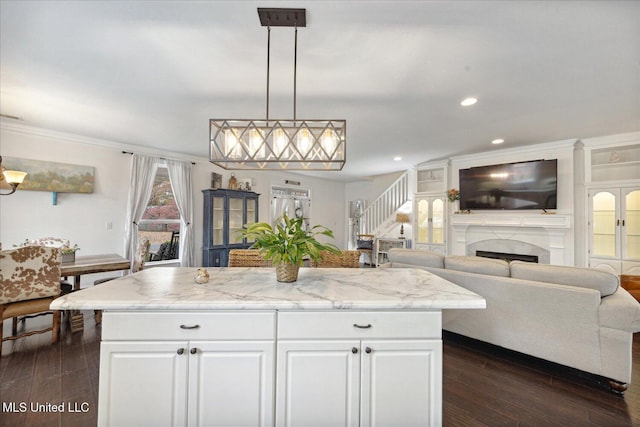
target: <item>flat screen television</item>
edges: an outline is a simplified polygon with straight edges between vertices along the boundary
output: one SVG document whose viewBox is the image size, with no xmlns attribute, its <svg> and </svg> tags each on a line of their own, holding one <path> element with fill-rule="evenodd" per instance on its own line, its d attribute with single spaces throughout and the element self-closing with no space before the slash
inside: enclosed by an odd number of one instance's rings
<svg viewBox="0 0 640 427">
<path fill-rule="evenodd" d="M 539 210 L 557 209 L 557 159 L 551 160 L 539 160 L 477 167 L 459 170 L 460 196 L 460 210 L 481 209 L 520 210 L 524 209 Z"/>
</svg>

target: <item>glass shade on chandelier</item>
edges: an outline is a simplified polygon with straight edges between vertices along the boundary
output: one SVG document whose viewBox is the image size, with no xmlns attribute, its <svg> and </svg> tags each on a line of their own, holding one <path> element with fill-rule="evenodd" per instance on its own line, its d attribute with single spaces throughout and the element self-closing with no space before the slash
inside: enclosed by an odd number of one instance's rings
<svg viewBox="0 0 640 427">
<path fill-rule="evenodd" d="M 210 119 L 210 162 L 226 169 L 268 170 L 273 169 L 304 170 L 342 170 L 346 159 L 346 120 L 256 120 Z"/>
</svg>

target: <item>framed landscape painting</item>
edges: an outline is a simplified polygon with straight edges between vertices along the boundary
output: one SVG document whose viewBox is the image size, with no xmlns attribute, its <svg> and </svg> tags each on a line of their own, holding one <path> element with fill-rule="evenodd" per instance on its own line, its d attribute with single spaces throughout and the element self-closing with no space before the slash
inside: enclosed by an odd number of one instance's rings
<svg viewBox="0 0 640 427">
<path fill-rule="evenodd" d="M 17 170 L 29 173 L 19 188 L 20 190 L 43 191 L 47 191 L 67 193 L 93 193 L 94 187 L 95 168 L 91 166 L 76 165 L 45 161 L 6 157 L 3 156 L 3 167 L 7 170 Z M 7 184 L 3 181 L 2 186 L 8 188 Z"/>
</svg>

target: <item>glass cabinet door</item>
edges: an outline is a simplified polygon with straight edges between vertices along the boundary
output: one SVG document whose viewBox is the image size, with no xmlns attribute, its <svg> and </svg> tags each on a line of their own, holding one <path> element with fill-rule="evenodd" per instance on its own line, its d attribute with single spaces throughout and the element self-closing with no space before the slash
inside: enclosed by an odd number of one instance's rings
<svg viewBox="0 0 640 427">
<path fill-rule="evenodd" d="M 444 242 L 444 198 L 435 198 L 432 202 L 432 243 L 439 244 L 443 244 Z"/>
<path fill-rule="evenodd" d="M 246 199 L 246 219 L 245 223 L 247 226 L 252 224 L 256 222 L 257 203 L 257 199 Z M 247 243 L 251 243 L 253 242 L 249 242 Z"/>
<path fill-rule="evenodd" d="M 619 272 L 624 272 L 625 266 L 619 262 L 640 261 L 640 188 L 615 188 L 594 190 L 591 205 L 591 257 L 614 260 L 619 264 L 613 264 L 606 260 L 607 265 L 613 265 Z"/>
<path fill-rule="evenodd" d="M 444 198 L 436 196 L 425 196 L 417 199 L 417 243 L 440 244 L 444 244 L 445 240 L 445 209 Z"/>
<path fill-rule="evenodd" d="M 256 218 L 257 200 L 255 199 L 247 199 L 246 201 L 247 205 L 246 214 L 247 218 L 246 219 L 246 225 L 250 225 L 256 222 Z"/>
<path fill-rule="evenodd" d="M 618 256 L 617 251 L 617 205 L 617 200 L 616 195 L 608 191 L 600 191 L 593 196 L 592 227 L 592 256 L 614 257 Z"/>
<path fill-rule="evenodd" d="M 229 218 L 229 244 L 243 243 L 243 238 L 238 232 L 242 229 L 244 220 L 243 215 L 243 207 L 244 199 L 240 198 L 229 197 L 229 212 L 228 210 Z"/>
<path fill-rule="evenodd" d="M 222 245 L 224 241 L 223 239 L 224 221 L 224 197 L 213 197 L 213 213 L 212 220 L 213 224 L 212 237 L 212 245 Z"/>
<path fill-rule="evenodd" d="M 631 190 L 626 193 L 624 197 L 624 202 L 625 204 L 623 208 L 624 215 L 623 222 L 623 237 L 624 241 L 623 250 L 624 250 L 623 259 L 640 260 L 640 190 Z"/>
<path fill-rule="evenodd" d="M 416 239 L 417 243 L 429 243 L 429 203 L 427 199 L 420 199 L 417 204 L 417 235 Z"/>
</svg>

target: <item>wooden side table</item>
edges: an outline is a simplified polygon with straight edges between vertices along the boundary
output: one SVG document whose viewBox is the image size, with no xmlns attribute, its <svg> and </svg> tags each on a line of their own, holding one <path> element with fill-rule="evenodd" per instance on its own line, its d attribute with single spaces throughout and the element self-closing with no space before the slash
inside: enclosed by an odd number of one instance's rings
<svg viewBox="0 0 640 427">
<path fill-rule="evenodd" d="M 620 280 L 621 286 L 631 294 L 634 298 L 640 302 L 640 275 L 621 275 Z"/>
</svg>

